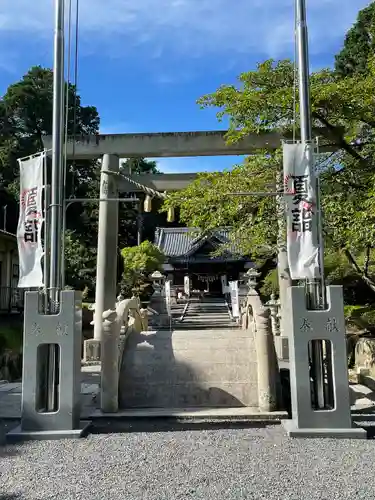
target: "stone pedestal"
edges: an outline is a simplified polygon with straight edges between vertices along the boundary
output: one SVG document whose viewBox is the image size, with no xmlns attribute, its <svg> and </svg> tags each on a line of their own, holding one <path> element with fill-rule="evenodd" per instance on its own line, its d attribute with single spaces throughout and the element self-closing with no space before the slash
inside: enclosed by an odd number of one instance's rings
<svg viewBox="0 0 375 500">
<path fill-rule="evenodd" d="M 275 348 L 277 356 L 278 359 L 282 361 L 289 361 L 289 344 L 288 337 L 282 336 L 275 336 L 274 339 Z"/>
<path fill-rule="evenodd" d="M 170 316 L 169 316 L 166 304 L 166 299 L 164 295 L 157 289 L 150 301 L 150 308 L 154 310 L 159 314 L 153 315 L 150 319 L 150 326 L 154 327 L 163 328 L 168 328 L 170 325 Z"/>
<path fill-rule="evenodd" d="M 82 437 L 87 431 L 88 425 L 81 426 L 80 417 L 81 382 L 81 352 L 82 318 L 81 294 L 73 291 L 62 291 L 60 298 L 60 310 L 58 314 L 50 315 L 45 315 L 38 312 L 39 300 L 39 292 L 27 292 L 25 300 L 24 326 L 23 363 L 22 390 L 21 425 L 7 434 L 7 440 L 11 442 L 40 439 L 52 439 Z M 47 359 L 52 359 L 53 370 L 47 370 L 51 376 L 46 378 Z M 54 358 L 50 358 L 51 348 L 57 346 Z M 46 394 L 46 387 L 49 381 L 53 390 Z"/>
<path fill-rule="evenodd" d="M 84 363 L 99 363 L 101 359 L 101 341 L 97 339 L 89 339 L 84 341 L 84 354 L 83 359 Z"/>
<path fill-rule="evenodd" d="M 255 310 L 255 323 L 256 327 L 255 338 L 255 343 L 257 356 L 258 372 L 258 393 L 259 407 L 260 411 L 269 412 L 277 410 L 277 363 L 276 354 L 274 350 L 273 337 L 271 330 L 270 319 L 270 313 L 268 308 L 260 307 Z"/>
<path fill-rule="evenodd" d="M 102 412 L 114 413 L 118 411 L 118 395 L 119 373 L 119 348 L 121 324 L 125 318 L 120 316 L 117 312 L 121 305 L 117 303 L 117 310 L 110 310 L 103 313 L 103 335 L 101 348 L 103 359 L 101 365 L 100 404 Z"/>
<path fill-rule="evenodd" d="M 370 373 L 374 373 L 375 369 L 375 339 L 371 338 L 360 338 L 357 342 L 355 346 L 355 363 L 356 367 L 369 369 Z"/>
<path fill-rule="evenodd" d="M 289 335 L 290 357 L 290 378 L 292 409 L 292 419 L 283 421 L 283 425 L 289 436 L 294 437 L 326 437 L 349 438 L 366 438 L 366 431 L 353 425 L 351 417 L 345 333 L 345 322 L 343 306 L 342 287 L 338 286 L 327 286 L 327 300 L 328 308 L 324 310 L 308 310 L 306 306 L 306 298 L 305 287 L 290 287 L 288 291 L 288 301 L 290 305 L 290 314 L 286 319 Z M 331 344 L 327 348 L 331 354 L 331 370 L 327 378 L 331 380 L 333 397 L 333 407 L 319 409 L 315 409 L 312 404 L 311 393 L 311 376 L 309 362 L 309 343 L 316 340 L 325 341 Z"/>
</svg>

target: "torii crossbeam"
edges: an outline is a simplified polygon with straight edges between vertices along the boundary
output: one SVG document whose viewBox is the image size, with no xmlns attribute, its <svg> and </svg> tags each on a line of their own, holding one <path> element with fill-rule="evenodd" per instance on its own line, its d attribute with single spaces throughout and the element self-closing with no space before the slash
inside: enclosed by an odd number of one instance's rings
<svg viewBox="0 0 375 500">
<path fill-rule="evenodd" d="M 145 158 L 172 157 L 223 156 L 230 155 L 244 155 L 251 154 L 261 149 L 274 150 L 280 148 L 282 141 L 292 139 L 277 132 L 250 134 L 235 144 L 227 144 L 225 138 L 227 131 L 195 131 L 190 132 L 143 133 L 131 134 L 104 134 L 75 137 L 69 137 L 67 141 L 67 158 L 84 159 L 95 159 L 107 154 L 115 155 L 121 158 L 141 157 Z M 324 128 L 317 128 L 314 132 L 314 136 L 324 138 L 324 142 L 320 148 L 320 152 L 332 152 L 339 149 L 331 132 Z M 52 138 L 47 135 L 43 139 L 44 147 L 48 150 L 52 148 Z"/>
</svg>

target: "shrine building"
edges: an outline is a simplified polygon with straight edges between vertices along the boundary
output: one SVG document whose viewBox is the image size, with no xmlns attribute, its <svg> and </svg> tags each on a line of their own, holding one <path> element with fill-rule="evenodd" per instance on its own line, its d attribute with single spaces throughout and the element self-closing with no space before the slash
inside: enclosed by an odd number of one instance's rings
<svg viewBox="0 0 375 500">
<path fill-rule="evenodd" d="M 163 268 L 165 273 L 174 286 L 184 287 L 185 276 L 190 276 L 190 289 L 203 291 L 212 296 L 221 295 L 223 291 L 223 283 L 226 283 L 240 279 L 240 275 L 252 266 L 250 259 L 236 251 L 235 244 L 229 242 L 229 230 L 224 228 L 205 234 L 200 234 L 197 229 L 186 227 L 157 227 L 155 233 L 155 244 L 164 254 L 166 259 Z M 228 246 L 224 252 L 218 256 L 211 255 L 222 245 Z"/>
</svg>

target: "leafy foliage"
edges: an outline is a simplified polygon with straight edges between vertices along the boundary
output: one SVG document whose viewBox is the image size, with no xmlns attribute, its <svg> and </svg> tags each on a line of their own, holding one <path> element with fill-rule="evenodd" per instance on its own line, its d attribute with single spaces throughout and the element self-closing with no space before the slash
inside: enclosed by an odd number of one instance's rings
<svg viewBox="0 0 375 500">
<path fill-rule="evenodd" d="M 275 184 L 276 173 L 280 167 L 281 159 L 279 153 L 271 154 L 262 153 L 247 158 L 243 165 L 237 165 L 230 171 L 199 174 L 196 180 L 183 191 L 170 193 L 163 206 L 163 210 L 172 207 L 180 207 L 180 219 L 188 225 L 207 231 L 217 228 L 231 226 L 230 238 L 236 242 L 236 246 L 243 254 L 263 257 L 273 254 L 276 243 L 277 227 L 276 201 L 274 197 L 238 196 L 232 193 L 255 191 L 259 192 L 266 191 L 269 184 Z"/>
<path fill-rule="evenodd" d="M 144 234 L 144 215 L 138 211 L 137 204 L 135 203 L 119 203 L 119 247 L 132 246 L 137 244 L 137 233 L 140 228 Z M 120 168 L 120 172 L 122 172 L 126 175 L 133 174 L 156 174 L 161 173 L 157 168 L 157 163 L 154 161 L 148 160 L 144 158 L 129 158 L 123 162 Z M 140 199 L 140 206 L 142 209 L 144 195 L 141 193 L 137 193 L 137 198 Z M 130 193 L 121 193 L 120 196 L 125 198 L 130 196 Z M 148 216 L 152 217 L 153 213 Z"/>
<path fill-rule="evenodd" d="M 344 306 L 344 311 L 345 317 L 347 324 L 360 330 L 366 330 L 375 333 L 375 311 L 374 307 L 368 306 L 354 305 Z"/>
<path fill-rule="evenodd" d="M 0 186 L 5 195 L 1 197 L 0 206 L 8 205 L 9 216 L 7 230 L 15 233 L 18 215 L 19 172 L 17 158 L 27 156 L 43 150 L 43 136 L 52 134 L 53 80 L 52 70 L 37 66 L 30 69 L 19 82 L 10 85 L 0 101 Z M 84 205 L 75 203 L 67 210 L 67 226 L 71 231 L 67 236 L 67 284 L 80 289 L 84 279 L 87 266 L 86 258 L 82 254 L 84 247 L 89 254 L 92 243 L 92 232 L 93 204 Z M 67 127 L 69 135 L 75 133 L 80 135 L 97 134 L 99 126 L 99 116 L 95 107 L 81 105 L 81 99 L 73 85 L 67 84 L 69 99 Z M 98 169 L 96 162 L 86 161 L 68 162 L 67 168 L 66 197 L 87 197 L 90 192 L 97 197 Z M 79 264 L 77 256 L 82 256 L 82 260 Z M 79 252 L 74 255 L 69 249 Z M 91 286 L 94 281 L 90 278 Z"/>
<path fill-rule="evenodd" d="M 85 290 L 91 295 L 93 292 L 96 270 L 96 247 L 85 245 L 77 234 L 71 230 L 67 230 L 65 234 L 65 251 L 66 273 L 66 283 L 70 285 L 73 283 L 75 289 L 83 291 L 88 286 L 89 290 Z"/>
<path fill-rule="evenodd" d="M 315 135 L 319 136 L 320 149 L 329 144 L 333 153 L 320 154 L 317 159 L 317 168 L 320 173 L 322 202 L 327 255 L 328 281 L 346 283 L 346 299 L 357 303 L 359 282 L 367 284 L 366 293 L 371 296 L 375 286 L 367 256 L 373 252 L 375 237 L 375 172 L 373 159 L 375 151 L 373 110 L 375 106 L 374 88 L 375 80 L 375 60 L 372 55 L 375 2 L 359 14 L 358 22 L 348 34 L 343 51 L 337 57 L 336 70 L 323 69 L 310 75 L 312 122 Z M 246 159 L 243 165 L 236 165 L 231 171 L 204 174 L 184 191 L 170 195 L 164 206 L 180 207 L 181 216 L 185 223 L 204 230 L 223 225 L 232 226 L 232 238 L 236 240 L 243 252 L 257 258 L 275 256 L 277 251 L 277 209 L 275 197 L 229 196 L 235 192 L 274 191 L 278 184 L 280 168 L 280 153 L 259 151 Z M 295 67 L 290 60 L 267 60 L 257 65 L 256 69 L 240 74 L 237 85 L 223 85 L 214 92 L 200 98 L 198 102 L 201 108 L 218 108 L 217 119 L 229 119 L 228 142 L 233 143 L 252 133 L 267 133 L 278 132 L 291 139 L 299 132 L 299 101 L 298 88 L 295 84 Z M 262 292 L 268 294 L 278 288 L 273 270 L 264 282 Z M 350 58 L 358 65 L 348 71 Z M 348 283 L 354 284 L 351 291 Z M 363 289 L 359 294 L 363 298 Z"/>
<path fill-rule="evenodd" d="M 17 180 L 19 174 L 17 162 L 17 158 L 27 156 L 43 150 L 43 136 L 52 134 L 53 81 L 53 74 L 51 70 L 36 66 L 30 69 L 19 82 L 10 85 L 0 102 L 0 181 L 3 187 L 7 187 Z M 93 134 L 97 133 L 99 126 L 99 116 L 95 107 L 89 106 L 81 107 L 81 98 L 76 92 L 74 86 L 69 83 L 68 130 L 69 135 L 75 132 L 80 135 Z M 80 180 L 86 179 L 86 172 L 77 169 L 74 173 Z M 89 162 L 85 162 L 90 171 L 93 167 Z"/>
<path fill-rule="evenodd" d="M 334 143 L 339 152 L 329 155 L 321 155 L 318 164 L 321 174 L 322 194 L 325 217 L 325 232 L 334 248 L 352 248 L 358 254 L 374 241 L 374 199 L 372 191 L 367 188 L 373 186 L 373 124 L 372 117 L 375 102 L 373 92 L 374 74 L 340 77 L 334 72 L 327 69 L 311 74 L 311 92 L 313 123 L 316 132 L 323 136 L 321 144 Z M 266 248 L 276 250 L 276 211 L 274 198 L 228 197 L 228 193 L 238 191 L 273 191 L 264 187 L 271 183 L 275 187 L 280 158 L 279 152 L 267 154 L 260 152 L 246 159 L 244 165 L 236 167 L 230 172 L 205 174 L 185 191 L 171 195 L 165 206 L 180 206 L 182 219 L 187 223 L 204 229 L 225 224 L 233 225 L 233 237 L 237 239 L 246 254 L 250 248 L 253 255 Z M 215 93 L 204 96 L 198 101 L 202 107 L 219 107 L 218 118 L 228 117 L 230 125 L 227 140 L 234 143 L 250 133 L 279 131 L 289 138 L 298 125 L 294 120 L 294 66 L 289 60 L 276 62 L 269 60 L 258 65 L 256 70 L 241 74 L 239 78 L 240 86 L 222 86 Z"/>
<path fill-rule="evenodd" d="M 19 173 L 17 159 L 43 150 L 43 136 L 52 134 L 53 78 L 52 70 L 37 66 L 30 69 L 19 82 L 10 85 L 0 102 L 0 213 L 3 206 L 7 205 L 7 231 L 16 232 L 18 213 Z M 95 284 L 96 239 L 92 236 L 97 234 L 99 205 L 94 202 L 72 203 L 67 210 L 67 231 L 65 240 L 66 258 L 66 282 L 69 287 L 82 290 L 86 284 L 91 295 Z M 66 188 L 65 193 L 66 198 L 99 198 L 100 165 L 95 161 L 76 160 L 67 164 Z M 69 96 L 67 128 L 68 134 L 86 135 L 98 133 L 100 120 L 96 108 L 92 106 L 82 106 L 80 96 L 73 85 L 67 84 Z M 119 203 L 119 246 L 133 245 L 137 243 L 137 225 L 140 220 L 135 204 Z M 124 161 L 123 168 L 130 167 L 133 173 L 158 173 L 156 162 L 140 158 L 132 158 Z"/>
<path fill-rule="evenodd" d="M 326 273 L 328 282 L 345 284 L 346 303 L 372 303 L 375 289 L 373 262 L 375 234 L 375 142 L 374 97 L 375 71 L 374 43 L 375 1 L 360 12 L 356 23 L 346 36 L 343 49 L 336 57 L 335 70 L 325 69 L 312 73 L 310 81 L 312 117 L 315 134 L 320 136 L 320 148 L 329 145 L 336 152 L 320 154 L 317 163 L 320 172 L 326 246 Z M 278 242 L 278 207 L 276 197 L 236 196 L 237 192 L 274 191 L 280 179 L 281 151 L 267 152 L 260 150 L 229 171 L 218 173 L 204 173 L 184 191 L 170 194 L 162 209 L 175 208 L 180 214 L 181 221 L 204 231 L 224 226 L 232 226 L 231 237 L 243 253 L 262 261 L 276 256 Z M 236 85 L 223 85 L 214 92 L 199 98 L 201 108 L 218 108 L 218 120 L 229 119 L 228 142 L 235 142 L 251 133 L 279 132 L 291 139 L 298 130 L 299 102 L 295 79 L 295 68 L 290 60 L 267 60 L 257 65 L 256 69 L 240 74 Z M 0 188 L 7 193 L 7 202 L 1 193 L 0 206 L 16 202 L 18 173 L 17 158 L 31 154 L 41 149 L 43 136 L 52 132 L 52 71 L 35 66 L 18 82 L 10 86 L 0 102 Z M 68 283 L 80 287 L 86 280 L 92 284 L 93 278 L 92 268 L 95 257 L 92 236 L 97 230 L 98 203 L 72 204 L 68 212 L 67 257 Z M 67 196 L 98 197 L 99 169 L 95 162 L 77 162 L 68 165 Z M 73 86 L 69 84 L 68 133 L 74 130 L 73 116 L 77 117 L 76 134 L 97 134 L 100 118 L 95 107 L 83 106 Z M 149 250 L 138 248 L 138 254 L 124 249 L 123 259 L 125 264 L 124 281 L 129 290 L 146 278 L 148 265 L 155 261 L 147 257 Z M 136 244 L 137 212 L 133 205 L 120 204 L 120 246 Z M 124 162 L 122 168 L 133 173 L 158 173 L 156 163 L 143 159 L 130 158 Z M 268 294 L 277 288 L 276 273 L 272 270 L 263 283 L 264 294 Z"/>
<path fill-rule="evenodd" d="M 265 301 L 269 300 L 273 293 L 276 297 L 279 293 L 279 286 L 277 269 L 273 269 L 264 277 L 262 284 L 259 291 L 262 298 L 263 297 Z"/>
<path fill-rule="evenodd" d="M 129 158 L 121 164 L 121 169 L 130 173 L 131 174 L 147 174 L 145 173 L 153 174 L 157 174 L 161 173 L 157 167 L 157 162 L 152 160 L 148 160 L 144 158 Z"/>
<path fill-rule="evenodd" d="M 366 74 L 369 60 L 375 52 L 375 42 L 374 38 L 375 32 L 375 2 L 372 2 L 369 6 L 359 12 L 357 20 L 353 27 L 349 30 L 346 36 L 343 48 L 336 57 L 335 68 L 337 73 L 343 76 L 352 75 L 353 73 L 362 74 Z"/>
<path fill-rule="evenodd" d="M 150 291 L 151 281 L 149 276 L 156 270 L 160 270 L 165 259 L 164 255 L 155 245 L 148 241 L 144 241 L 140 245 L 133 247 L 126 247 L 121 250 L 121 255 L 123 259 L 124 270 L 121 285 L 121 291 L 123 295 L 130 296 L 133 294 L 141 296 Z"/>
</svg>

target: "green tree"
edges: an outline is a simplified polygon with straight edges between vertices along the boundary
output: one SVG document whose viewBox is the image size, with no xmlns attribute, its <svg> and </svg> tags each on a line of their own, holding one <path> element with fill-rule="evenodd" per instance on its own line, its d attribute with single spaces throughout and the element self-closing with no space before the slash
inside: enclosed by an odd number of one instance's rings
<svg viewBox="0 0 375 500">
<path fill-rule="evenodd" d="M 5 187 L 14 181 L 19 176 L 16 158 L 33 154 L 43 149 L 43 136 L 52 134 L 53 82 L 53 71 L 37 66 L 31 68 L 20 81 L 9 86 L 0 102 L 0 180 Z M 79 135 L 94 134 L 98 132 L 99 124 L 99 116 L 95 107 L 81 105 L 81 97 L 76 93 L 74 85 L 68 84 L 68 134 L 75 133 Z M 80 179 L 85 179 L 87 174 L 80 169 L 75 172 Z M 87 163 L 91 171 L 92 165 Z"/>
<path fill-rule="evenodd" d="M 346 35 L 343 48 L 335 58 L 335 69 L 338 74 L 342 76 L 346 76 L 356 74 L 360 74 L 364 75 L 367 73 L 369 60 L 373 56 L 375 49 L 375 2 L 371 2 L 369 6 L 359 12 L 356 22 Z"/>
<path fill-rule="evenodd" d="M 254 191 L 258 192 L 271 191 L 266 187 L 275 182 L 275 173 L 281 160 L 279 152 L 272 154 L 261 153 L 247 157 L 243 164 L 234 166 L 231 170 L 220 172 L 200 173 L 195 180 L 184 190 L 170 193 L 162 209 L 170 207 L 180 207 L 180 219 L 190 226 L 206 231 L 221 227 L 231 227 L 229 247 L 235 240 L 236 247 L 245 255 L 261 258 L 273 256 L 277 241 L 277 230 L 276 201 L 275 197 L 234 196 L 230 193 Z M 224 245 L 219 251 L 227 250 Z"/>
<path fill-rule="evenodd" d="M 5 196 L 0 196 L 0 208 L 7 204 L 9 216 L 7 229 L 12 232 L 16 230 L 18 214 L 19 172 L 17 158 L 27 156 L 43 150 L 43 136 L 52 134 L 53 82 L 53 74 L 51 70 L 37 66 L 30 69 L 19 82 L 10 85 L 0 101 L 0 187 Z M 97 198 L 99 179 L 97 162 L 81 160 L 67 163 L 66 196 L 86 197 L 90 195 Z M 68 115 L 67 126 L 68 134 L 84 135 L 97 133 L 99 126 L 99 114 L 94 106 L 82 106 L 80 96 L 73 85 L 65 84 L 68 91 Z M 92 234 L 96 224 L 94 210 L 98 204 L 73 204 L 67 211 L 67 227 L 74 232 L 67 235 L 67 253 L 73 244 L 73 235 L 90 253 L 92 244 Z M 85 258 L 78 267 L 68 254 L 66 271 L 68 284 L 80 288 L 82 280 L 76 269 L 85 269 Z M 81 251 L 76 255 L 82 255 Z"/>
<path fill-rule="evenodd" d="M 123 259 L 123 264 L 124 268 L 121 285 L 121 291 L 125 296 L 138 295 L 142 298 L 148 297 L 152 291 L 150 276 L 155 270 L 160 270 L 165 259 L 164 255 L 155 245 L 148 241 L 143 241 L 140 246 L 122 248 L 121 255 Z"/>
<path fill-rule="evenodd" d="M 131 174 L 157 174 L 161 173 L 157 167 L 157 162 L 153 160 L 148 160 L 144 158 L 128 158 L 126 161 L 122 162 L 121 168 L 122 170 Z"/>
<path fill-rule="evenodd" d="M 139 210 L 136 203 L 120 203 L 119 208 L 119 246 L 121 247 L 137 245 L 138 235 L 138 230 L 140 230 L 143 238 L 145 236 L 144 232 L 145 216 L 143 213 L 144 192 L 139 192 L 136 197 L 140 200 L 139 205 Z M 143 174 L 161 174 L 157 167 L 157 162 L 152 160 L 148 160 L 144 158 L 129 158 L 121 163 L 120 171 L 126 175 Z M 131 193 L 123 192 L 120 196 L 125 198 L 130 196 Z M 147 220 L 152 216 L 152 214 L 148 214 Z"/>
<path fill-rule="evenodd" d="M 137 245 L 137 235 L 139 227 L 142 234 L 142 227 L 144 222 L 144 218 L 142 212 L 144 195 L 141 191 L 136 197 L 140 200 L 139 204 L 140 210 L 138 208 L 138 203 L 124 202 L 119 202 L 119 239 L 118 243 L 119 247 L 132 246 Z M 73 217 L 70 214 L 70 218 L 76 217 L 84 224 L 82 230 L 78 229 L 80 233 L 85 227 L 90 226 L 90 231 L 87 236 L 88 236 L 92 245 L 92 234 L 97 234 L 98 228 L 99 206 L 97 202 L 80 205 L 73 204 L 69 210 L 69 214 L 72 210 Z M 154 173 L 160 173 L 157 169 L 156 162 L 140 158 L 132 158 L 123 162 L 119 171 L 129 176 L 130 173 L 127 167 L 131 167 L 131 174 Z M 93 176 L 85 183 L 76 185 L 76 192 L 80 189 L 78 197 L 95 198 L 99 198 L 99 188 L 100 168 L 96 164 Z M 122 192 L 118 195 L 123 198 L 129 198 L 132 192 Z"/>
<path fill-rule="evenodd" d="M 368 180 L 367 174 L 372 168 L 372 154 L 361 144 L 356 144 L 355 140 L 361 132 L 360 127 L 366 124 L 370 127 L 373 100 L 372 91 L 373 77 L 348 77 L 341 80 L 332 72 L 327 69 L 311 74 L 311 88 L 314 129 L 324 136 L 321 141 L 321 148 L 326 143 L 334 143 L 339 152 L 329 157 L 322 155 L 320 159 L 327 185 L 333 184 L 335 189 L 345 194 L 349 185 L 358 194 Z M 298 129 L 298 122 L 294 122 L 293 99 L 294 70 L 293 64 L 288 60 L 276 62 L 270 60 L 258 65 L 256 70 L 242 74 L 239 78 L 240 86 L 222 86 L 215 93 L 204 96 L 198 101 L 202 108 L 211 107 L 219 107 L 218 119 L 229 118 L 228 142 L 234 142 L 251 133 L 270 132 L 275 131 L 280 132 L 286 137 L 292 137 L 293 129 Z M 266 206 L 270 203 L 274 208 L 274 201 L 239 197 L 233 197 L 222 205 L 217 202 L 223 199 L 224 191 L 254 191 L 265 190 L 266 185 L 276 184 L 276 178 L 281 169 L 281 157 L 279 152 L 271 153 L 261 151 L 247 158 L 244 165 L 236 167 L 232 172 L 208 174 L 199 177 L 195 184 L 188 187 L 189 196 L 183 191 L 170 195 L 166 205 L 181 206 L 181 217 L 187 222 L 194 222 L 204 229 L 207 224 L 223 224 L 226 214 L 237 213 L 236 220 L 242 215 L 244 226 L 250 226 L 258 223 L 258 219 L 248 220 L 248 204 Z M 205 196 L 214 200 L 212 207 L 207 208 Z M 359 167 L 361 171 L 361 182 L 353 182 L 353 177 L 358 177 Z M 271 246 L 266 238 L 263 242 L 265 247 Z M 202 217 L 198 221 L 199 213 Z M 339 163 L 341 168 L 337 169 Z"/>
<path fill-rule="evenodd" d="M 66 267 L 65 277 L 67 285 L 76 290 L 83 290 L 87 287 L 90 295 L 93 295 L 96 272 L 96 248 L 83 243 L 81 238 L 74 232 L 68 229 L 65 234 L 65 269 Z"/>
<path fill-rule="evenodd" d="M 337 153 L 320 155 L 318 163 L 321 172 L 325 223 L 324 231 L 334 252 L 343 249 L 354 259 L 368 248 L 372 248 L 374 240 L 375 212 L 373 191 L 374 181 L 374 170 L 373 166 L 374 148 L 373 134 L 374 80 L 373 65 L 369 64 L 371 71 L 366 75 L 354 75 L 341 77 L 328 68 L 311 74 L 311 92 L 313 127 L 316 133 L 321 136 L 320 147 L 334 143 Z M 165 204 L 164 209 L 170 206 L 180 207 L 182 220 L 186 223 L 206 230 L 226 224 L 233 226 L 232 235 L 244 253 L 276 253 L 277 212 L 274 198 L 245 197 L 227 196 L 231 191 L 273 191 L 281 168 L 280 152 L 268 153 L 260 151 L 246 159 L 243 165 L 236 166 L 231 172 L 204 174 L 184 191 L 171 194 Z M 216 92 L 202 97 L 198 102 L 202 108 L 212 107 L 219 108 L 217 115 L 219 120 L 229 118 L 228 142 L 235 142 L 251 133 L 280 131 L 285 137 L 292 138 L 294 130 L 298 132 L 299 123 L 294 120 L 294 92 L 298 102 L 298 91 L 294 87 L 294 68 L 292 62 L 268 60 L 258 65 L 256 70 L 241 74 L 238 86 L 230 85 L 221 86 Z"/>
<path fill-rule="evenodd" d="M 18 195 L 18 186 L 19 172 L 17 158 L 27 156 L 43 150 L 43 136 L 52 134 L 53 82 L 53 74 L 51 70 L 37 66 L 30 69 L 20 81 L 9 86 L 0 102 L 0 187 L 7 189 L 16 199 Z M 99 122 L 99 114 L 94 106 L 82 106 L 80 96 L 76 93 L 74 85 L 68 84 L 68 134 L 75 133 L 79 135 L 94 134 L 98 132 Z M 97 176 L 96 172 L 97 168 L 95 162 L 87 161 L 68 162 L 66 197 L 84 195 L 89 185 Z M 68 221 L 73 225 L 72 229 L 80 230 L 83 234 L 87 233 L 77 223 L 82 222 L 81 215 L 85 209 L 77 205 L 70 209 Z"/>
</svg>

